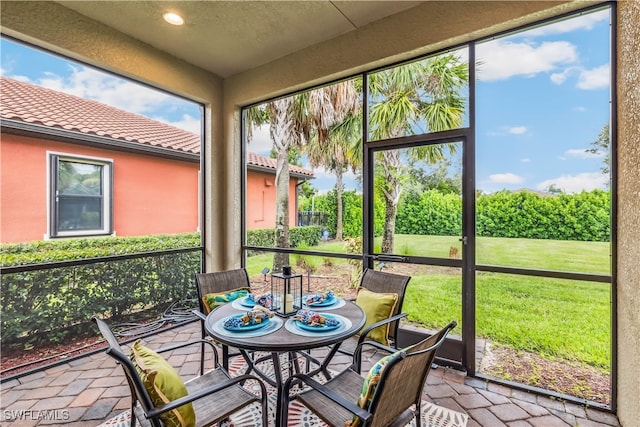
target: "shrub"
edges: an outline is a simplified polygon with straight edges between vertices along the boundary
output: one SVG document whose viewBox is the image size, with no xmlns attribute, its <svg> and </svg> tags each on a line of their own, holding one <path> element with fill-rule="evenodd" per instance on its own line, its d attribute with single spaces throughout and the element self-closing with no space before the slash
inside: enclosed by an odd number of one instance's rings
<svg viewBox="0 0 640 427">
<path fill-rule="evenodd" d="M 77 335 L 94 329 L 89 320 L 93 315 L 123 319 L 134 313 L 175 301 L 195 298 L 194 273 L 201 271 L 200 234 L 190 233 L 185 235 L 133 237 L 90 238 L 2 245 L 4 266 L 44 264 L 43 268 L 3 274 L 2 281 L 0 331 L 2 335 L 2 345 L 18 341 L 27 343 L 37 339 L 58 343 L 71 334 Z M 101 261 L 66 267 L 48 268 L 45 263 L 63 260 L 67 261 L 133 253 L 146 254 L 123 260 Z M 148 254 L 155 251 L 194 247 L 194 251 L 166 254 Z"/>
</svg>

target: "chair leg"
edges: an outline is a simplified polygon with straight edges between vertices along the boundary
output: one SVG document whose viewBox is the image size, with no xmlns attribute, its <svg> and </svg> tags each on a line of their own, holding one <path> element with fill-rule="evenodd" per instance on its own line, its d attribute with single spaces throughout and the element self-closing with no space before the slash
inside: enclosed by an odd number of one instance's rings
<svg viewBox="0 0 640 427">
<path fill-rule="evenodd" d="M 222 364 L 224 368 L 224 369 L 228 371 L 229 367 L 229 347 L 226 345 L 222 345 Z"/>
</svg>

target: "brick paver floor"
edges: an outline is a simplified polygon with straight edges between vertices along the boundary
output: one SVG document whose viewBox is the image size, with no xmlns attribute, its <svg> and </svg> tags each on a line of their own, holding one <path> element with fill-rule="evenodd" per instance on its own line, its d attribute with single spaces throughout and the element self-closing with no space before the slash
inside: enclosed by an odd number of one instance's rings
<svg viewBox="0 0 640 427">
<path fill-rule="evenodd" d="M 0 386 L 0 427 L 13 427 L 55 425 L 76 426 L 96 426 L 130 407 L 129 391 L 122 369 L 108 356 L 101 352 L 54 367 L 4 382 Z M 610 413 L 518 390 L 468 377 L 462 372 L 448 368 L 440 367 L 430 372 L 424 392 L 424 399 L 436 404 L 469 415 L 468 427 L 529 427 L 578 426 L 582 427 L 599 426 L 619 426 L 617 418 Z M 152 349 L 168 343 L 184 341 L 200 337 L 200 323 L 194 322 L 144 339 Z M 169 362 L 174 365 L 186 380 L 197 373 L 199 365 L 199 353 L 195 348 L 193 353 L 182 353 L 169 356 Z M 339 369 L 349 363 L 345 356 L 335 356 L 333 367 Z M 362 365 L 365 372 L 372 361 L 368 360 Z"/>
</svg>

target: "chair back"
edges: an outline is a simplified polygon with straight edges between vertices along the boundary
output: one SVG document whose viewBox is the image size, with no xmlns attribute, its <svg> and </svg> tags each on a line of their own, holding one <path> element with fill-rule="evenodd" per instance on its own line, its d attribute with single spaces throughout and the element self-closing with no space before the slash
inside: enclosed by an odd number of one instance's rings
<svg viewBox="0 0 640 427">
<path fill-rule="evenodd" d="M 372 269 L 366 269 L 361 277 L 360 286 L 361 286 L 373 292 L 382 293 L 395 293 L 399 296 L 392 315 L 396 315 L 402 312 L 402 306 L 407 286 L 411 278 L 410 276 L 389 273 Z M 396 342 L 397 333 L 400 322 L 395 320 L 389 327 L 389 338 L 394 342 Z"/>
<path fill-rule="evenodd" d="M 219 293 L 242 288 L 250 289 L 250 280 L 245 268 L 206 273 L 196 273 L 195 276 L 198 295 L 199 306 L 201 313 L 207 313 L 202 297 L 210 293 Z"/>
<path fill-rule="evenodd" d="M 102 320 L 94 316 L 92 319 L 97 325 L 102 335 L 108 344 L 107 354 L 115 359 L 117 363 L 121 365 L 125 374 L 131 393 L 131 397 L 132 401 L 131 406 L 132 422 L 137 403 L 138 401 L 143 411 L 147 413 L 154 408 L 152 401 L 133 363 L 122 349 L 109 326 Z M 153 426 L 161 426 L 161 423 L 156 419 L 150 418 L 149 420 Z"/>
<path fill-rule="evenodd" d="M 448 333 L 458 324 L 454 321 L 435 334 L 401 351 L 400 355 L 388 362 L 381 374 L 380 381 L 371 402 L 370 412 L 374 414 L 370 426 L 387 426 L 416 404 L 416 413 L 419 414 L 423 389 L 437 350 L 445 340 Z"/>
</svg>

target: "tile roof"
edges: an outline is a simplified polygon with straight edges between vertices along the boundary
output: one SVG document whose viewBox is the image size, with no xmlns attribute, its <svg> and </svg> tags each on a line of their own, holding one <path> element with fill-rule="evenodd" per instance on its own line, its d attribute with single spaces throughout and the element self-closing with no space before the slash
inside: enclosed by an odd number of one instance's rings
<svg viewBox="0 0 640 427">
<path fill-rule="evenodd" d="M 108 138 L 170 149 L 188 153 L 200 154 L 200 136 L 179 128 L 97 102 L 2 76 L 0 80 L 0 119 L 18 121 L 80 133 Z M 247 155 L 247 166 L 276 171 L 276 160 L 249 151 Z M 313 172 L 298 166 L 290 165 L 290 172 L 295 176 L 313 176 Z"/>
<path fill-rule="evenodd" d="M 196 134 L 132 113 L 121 110 L 104 104 L 65 93 L 0 76 L 0 119 L 13 120 L 118 140 L 177 150 L 182 152 L 198 154 L 200 150 L 200 136 Z"/>
<path fill-rule="evenodd" d="M 263 168 L 272 169 L 274 172 L 276 169 L 277 163 L 276 159 L 260 155 L 256 153 L 252 152 L 247 152 L 246 160 L 249 167 L 254 166 L 259 168 Z M 294 176 L 304 176 L 313 177 L 313 171 L 294 165 L 289 164 L 290 174 Z"/>
</svg>

